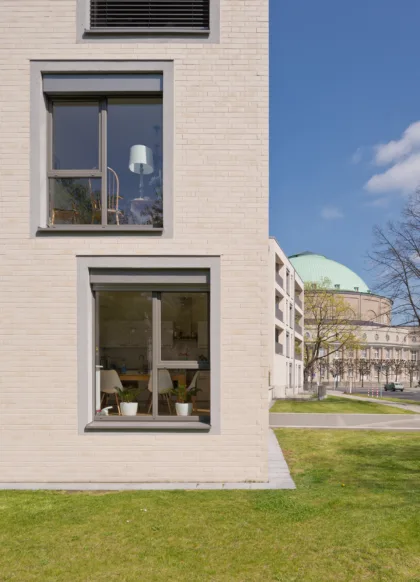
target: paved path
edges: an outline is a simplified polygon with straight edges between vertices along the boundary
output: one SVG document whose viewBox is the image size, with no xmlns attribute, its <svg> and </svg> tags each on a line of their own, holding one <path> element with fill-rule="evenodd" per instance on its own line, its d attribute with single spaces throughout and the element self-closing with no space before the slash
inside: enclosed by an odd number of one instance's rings
<svg viewBox="0 0 420 582">
<path fill-rule="evenodd" d="M 317 428 L 340 429 L 356 429 L 410 431 L 420 431 L 420 415 L 366 414 L 346 414 L 324 413 L 270 413 L 269 420 L 271 428 Z"/>
<path fill-rule="evenodd" d="M 420 414 L 420 405 L 405 404 L 404 402 L 398 403 L 390 401 L 387 402 L 373 397 L 369 398 L 363 397 L 359 397 L 356 395 L 352 395 L 346 394 L 342 392 L 333 390 L 328 390 L 327 393 L 328 395 L 337 396 L 353 400 L 373 402 L 380 405 L 389 406 L 402 409 L 411 411 Z"/>
</svg>

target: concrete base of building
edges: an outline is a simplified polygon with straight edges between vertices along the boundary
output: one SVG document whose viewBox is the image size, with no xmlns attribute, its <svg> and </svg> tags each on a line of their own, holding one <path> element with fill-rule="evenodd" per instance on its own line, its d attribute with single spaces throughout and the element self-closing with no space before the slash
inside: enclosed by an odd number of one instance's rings
<svg viewBox="0 0 420 582">
<path fill-rule="evenodd" d="M 139 490 L 143 491 L 162 490 L 256 490 L 295 489 L 295 485 L 276 437 L 271 429 L 268 435 L 268 470 L 269 478 L 267 482 L 185 482 L 125 483 L 121 482 L 115 483 L 95 483 L 91 482 L 65 483 L 0 483 L 0 490 L 45 490 L 94 491 L 98 490 L 111 491 Z"/>
</svg>

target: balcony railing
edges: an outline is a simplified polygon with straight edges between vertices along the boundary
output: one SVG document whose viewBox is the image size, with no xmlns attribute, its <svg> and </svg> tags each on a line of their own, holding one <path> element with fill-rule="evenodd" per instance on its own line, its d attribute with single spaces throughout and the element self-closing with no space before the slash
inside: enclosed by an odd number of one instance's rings
<svg viewBox="0 0 420 582">
<path fill-rule="evenodd" d="M 302 310 L 302 303 L 300 299 L 296 296 L 295 297 L 295 304 L 297 304 Z"/>
<path fill-rule="evenodd" d="M 279 286 L 283 289 L 284 289 L 284 283 L 283 279 L 279 273 L 276 273 L 276 281 Z"/>
<path fill-rule="evenodd" d="M 297 323 L 295 323 L 295 331 L 299 333 L 301 336 L 303 332 L 302 326 Z"/>
<path fill-rule="evenodd" d="M 295 359 L 301 361 L 302 361 L 302 354 L 295 353 Z"/>
<path fill-rule="evenodd" d="M 275 345 L 275 353 L 281 355 L 283 355 L 283 345 L 279 343 L 276 342 Z"/>
<path fill-rule="evenodd" d="M 275 317 L 279 320 L 283 322 L 283 311 L 276 307 L 275 312 Z"/>
</svg>

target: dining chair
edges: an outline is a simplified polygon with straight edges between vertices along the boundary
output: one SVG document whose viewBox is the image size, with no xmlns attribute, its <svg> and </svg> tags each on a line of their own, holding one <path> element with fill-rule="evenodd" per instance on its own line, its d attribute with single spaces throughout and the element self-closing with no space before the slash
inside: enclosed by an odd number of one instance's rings
<svg viewBox="0 0 420 582">
<path fill-rule="evenodd" d="M 102 401 L 106 405 L 109 395 L 114 394 L 119 415 L 121 415 L 120 405 L 118 396 L 119 390 L 124 390 L 123 386 L 117 372 L 114 370 L 100 370 L 100 391 L 103 395 L 101 398 L 101 409 L 104 407 Z"/>
<path fill-rule="evenodd" d="M 120 219 L 123 213 L 119 208 L 119 201 L 123 198 L 119 195 L 120 189 L 120 184 L 117 172 L 113 168 L 109 167 L 107 169 L 107 216 L 111 215 L 115 215 L 115 222 L 118 226 L 120 223 Z M 94 194 L 91 187 L 90 180 L 89 181 L 91 195 L 92 213 L 92 223 L 101 223 L 102 215 L 102 203 L 101 194 Z"/>
<path fill-rule="evenodd" d="M 173 384 L 172 379 L 168 370 L 166 369 L 158 370 L 158 395 L 162 397 L 163 400 L 166 401 L 170 414 L 172 413 L 170 395 L 173 389 Z M 148 389 L 150 393 L 149 403 L 148 410 L 149 415 L 152 407 L 153 399 L 152 395 L 153 391 L 152 387 L 153 383 L 152 374 L 150 374 Z"/>
</svg>

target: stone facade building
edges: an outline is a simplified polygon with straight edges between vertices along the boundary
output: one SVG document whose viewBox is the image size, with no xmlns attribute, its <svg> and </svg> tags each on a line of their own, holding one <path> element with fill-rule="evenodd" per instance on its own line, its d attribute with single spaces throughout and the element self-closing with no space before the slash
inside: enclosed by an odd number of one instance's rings
<svg viewBox="0 0 420 582">
<path fill-rule="evenodd" d="M 388 298 L 372 293 L 364 281 L 355 273 L 345 266 L 321 255 L 305 252 L 288 258 L 305 283 L 319 283 L 327 280 L 332 292 L 343 297 L 354 313 L 354 319 L 350 322 L 357 327 L 357 333 L 362 345 L 360 350 L 355 351 L 336 352 L 321 362 L 313 372 L 313 380 L 339 384 L 346 386 L 352 385 L 357 386 L 363 385 L 374 386 L 394 381 L 401 381 L 406 387 L 417 384 L 420 378 L 419 356 L 420 346 L 420 331 L 417 327 L 392 325 L 392 303 Z M 305 342 L 309 344 L 314 333 L 308 322 L 305 327 Z M 335 377 L 331 374 L 335 371 Z"/>
</svg>

